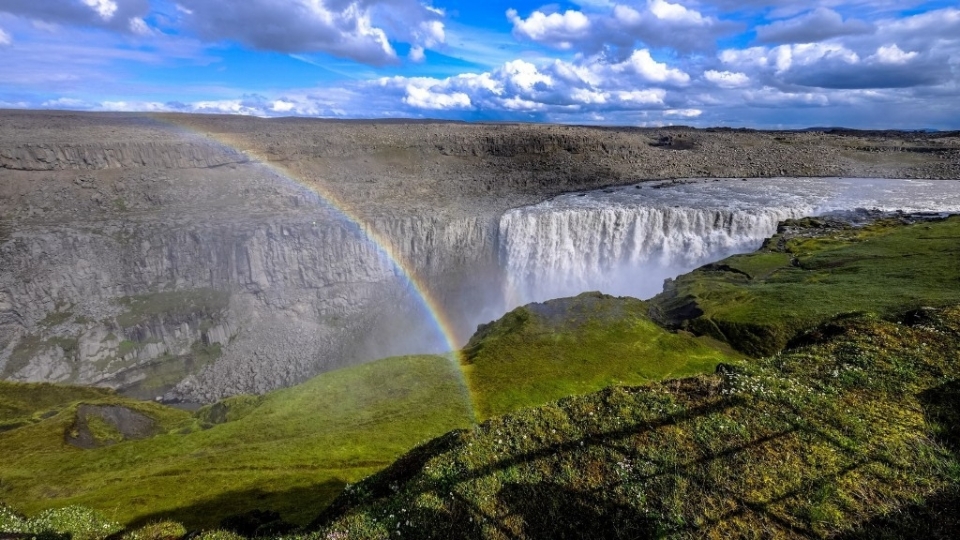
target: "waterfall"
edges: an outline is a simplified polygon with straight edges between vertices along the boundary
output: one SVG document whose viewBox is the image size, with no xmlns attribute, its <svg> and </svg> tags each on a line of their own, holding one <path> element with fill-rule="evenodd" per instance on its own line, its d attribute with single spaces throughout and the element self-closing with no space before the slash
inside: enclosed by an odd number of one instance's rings
<svg viewBox="0 0 960 540">
<path fill-rule="evenodd" d="M 499 257 L 503 274 L 503 298 L 508 309 L 531 302 L 575 295 L 589 290 L 648 299 L 661 291 L 663 281 L 733 254 L 752 251 L 775 232 L 780 220 L 862 208 L 916 212 L 960 212 L 960 182 L 881 179 L 776 178 L 772 179 L 706 179 L 649 183 L 561 196 L 546 202 L 505 212 L 499 223 Z"/>
<path fill-rule="evenodd" d="M 500 221 L 501 261 L 505 268 L 505 298 L 508 305 L 513 306 L 596 290 L 611 294 L 646 298 L 661 292 L 663 280 L 732 254 L 757 249 L 764 239 L 775 233 L 778 223 L 784 219 L 800 217 L 811 212 L 808 207 L 786 207 L 744 210 L 704 208 L 648 206 L 609 206 L 592 208 L 563 208 L 537 207 L 517 209 L 507 212 Z"/>
</svg>

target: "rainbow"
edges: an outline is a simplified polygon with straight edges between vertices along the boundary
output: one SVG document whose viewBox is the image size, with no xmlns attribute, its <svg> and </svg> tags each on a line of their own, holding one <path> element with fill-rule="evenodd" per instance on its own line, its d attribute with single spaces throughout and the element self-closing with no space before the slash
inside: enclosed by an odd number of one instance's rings
<svg viewBox="0 0 960 540">
<path fill-rule="evenodd" d="M 441 305 L 422 278 L 418 276 L 412 264 L 391 243 L 387 238 L 377 232 L 360 217 L 360 213 L 321 184 L 317 183 L 309 183 L 287 168 L 271 162 L 266 156 L 242 146 L 238 141 L 231 141 L 228 135 L 204 133 L 182 122 L 178 122 L 176 115 L 151 115 L 152 118 L 179 131 L 186 138 L 194 138 L 204 143 L 214 145 L 229 151 L 239 153 L 247 157 L 252 164 L 263 167 L 278 177 L 284 179 L 294 187 L 316 197 L 346 221 L 357 226 L 363 236 L 382 258 L 392 266 L 405 285 L 415 293 L 417 299 L 429 317 L 431 323 L 447 349 L 449 358 L 459 367 L 460 363 L 459 346 L 462 342 Z"/>
</svg>

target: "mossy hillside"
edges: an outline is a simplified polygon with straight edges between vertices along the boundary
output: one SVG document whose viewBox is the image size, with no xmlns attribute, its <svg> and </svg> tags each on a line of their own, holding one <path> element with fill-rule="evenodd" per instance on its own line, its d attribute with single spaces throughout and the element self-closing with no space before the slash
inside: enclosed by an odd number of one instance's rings
<svg viewBox="0 0 960 540">
<path fill-rule="evenodd" d="M 755 253 L 735 256 L 679 277 L 660 295 L 651 300 L 654 314 L 660 319 L 727 342 L 742 352 L 758 357 L 773 354 L 782 349 L 799 333 L 843 313 L 866 312 L 888 316 L 921 306 L 942 306 L 960 301 L 960 216 L 945 220 L 904 226 L 897 220 L 884 220 L 862 227 L 818 231 L 824 223 L 812 218 L 787 225 L 809 229 L 807 234 L 779 235 L 768 241 L 763 249 Z"/>
<path fill-rule="evenodd" d="M 617 387 L 492 419 L 471 430 L 453 432 L 412 451 L 389 468 L 356 485 L 350 486 L 315 523 L 317 531 L 308 538 L 672 538 L 957 537 L 959 521 L 950 517 L 960 502 L 960 469 L 957 422 L 960 411 L 960 307 L 914 314 L 907 325 L 863 316 L 842 318 L 805 337 L 809 345 L 716 375 L 663 382 L 643 387 Z"/>
<path fill-rule="evenodd" d="M 92 508 L 124 524 L 143 524 L 163 518 L 175 519 L 190 528 L 214 528 L 226 517 L 256 509 L 279 511 L 285 521 L 303 524 L 310 520 L 339 493 L 345 482 L 354 482 L 390 464 L 395 458 L 421 442 L 474 421 L 457 365 L 445 357 L 421 356 L 388 359 L 325 374 L 300 385 L 258 397 L 240 396 L 199 412 L 197 416 L 168 407 L 116 397 L 83 402 L 123 404 L 162 421 L 163 433 L 146 440 L 128 441 L 101 448 L 81 450 L 65 444 L 63 435 L 74 423 L 76 406 L 40 422 L 0 434 L 0 498 L 29 515 L 51 507 L 81 505 Z"/>
<path fill-rule="evenodd" d="M 114 397 L 114 393 L 106 389 L 62 385 L 45 383 L 39 384 L 15 383 L 0 380 L 0 432 L 41 421 L 82 400 L 100 400 Z"/>
<path fill-rule="evenodd" d="M 647 304 L 637 299 L 623 297 L 619 298 L 595 293 L 585 293 L 576 297 L 548 301 L 515 309 L 497 321 L 481 327 L 463 351 L 464 370 L 480 417 L 485 418 L 511 412 L 524 407 L 541 405 L 563 397 L 590 393 L 611 385 L 635 385 L 659 380 L 713 372 L 719 362 L 737 362 L 738 354 L 721 350 L 708 340 L 698 339 L 687 333 L 673 333 L 663 329 L 649 318 Z"/>
</svg>

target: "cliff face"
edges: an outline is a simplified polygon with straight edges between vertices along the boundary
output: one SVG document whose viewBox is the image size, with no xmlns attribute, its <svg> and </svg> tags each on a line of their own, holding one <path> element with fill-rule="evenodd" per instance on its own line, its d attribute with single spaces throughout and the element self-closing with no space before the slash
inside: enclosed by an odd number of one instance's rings
<svg viewBox="0 0 960 540">
<path fill-rule="evenodd" d="M 130 143 L 122 142 L 111 144 L 89 144 L 69 145 L 25 144 L 0 150 L 0 168 L 29 171 L 71 170 L 148 167 L 171 168 L 197 168 L 218 166 L 248 161 L 242 154 L 227 148 L 218 148 L 207 145 L 186 143 Z"/>
<path fill-rule="evenodd" d="M 226 117 L 6 112 L 0 125 L 0 376 L 6 379 L 108 385 L 137 396 L 206 401 L 241 392 L 260 392 L 286 385 L 331 368 L 391 354 L 445 350 L 435 319 L 403 276 L 408 271 L 426 286 L 462 345 L 477 324 L 500 316 L 504 307 L 499 220 L 504 211 L 564 192 L 657 178 L 704 176 L 829 175 L 960 178 L 960 139 L 954 134 L 761 133 L 728 131 L 603 129 L 562 126 L 476 125 L 441 123 L 355 123 Z M 399 269 L 384 253 L 395 254 L 405 265 Z"/>
<path fill-rule="evenodd" d="M 299 381 L 318 372 L 359 360 L 424 350 L 443 352 L 445 344 L 415 294 L 400 279 L 398 267 L 354 225 L 332 216 L 288 216 L 205 221 L 173 225 L 147 220 L 35 226 L 18 229 L 0 247 L 0 258 L 7 262 L 0 271 L 0 288 L 4 294 L 0 312 L 0 348 L 8 354 L 3 372 L 6 379 L 116 385 L 142 396 L 166 393 L 186 375 L 194 375 L 179 387 L 183 398 L 208 400 L 239 392 L 260 392 Z M 417 274 L 438 285 L 436 295 L 453 310 L 471 297 L 482 294 L 463 271 L 491 267 L 495 229 L 477 218 L 443 222 L 407 219 L 372 222 L 406 260 L 418 260 Z M 462 333 L 477 320 L 455 320 Z"/>
</svg>

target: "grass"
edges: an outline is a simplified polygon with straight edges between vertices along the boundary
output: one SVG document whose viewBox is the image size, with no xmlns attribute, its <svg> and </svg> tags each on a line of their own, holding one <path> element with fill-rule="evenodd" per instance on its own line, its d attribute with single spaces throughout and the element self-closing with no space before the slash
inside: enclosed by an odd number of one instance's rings
<svg viewBox="0 0 960 540">
<path fill-rule="evenodd" d="M 960 350 L 960 307 L 927 311 L 907 325 L 865 316 L 842 318 L 806 336 L 807 345 L 722 374 L 664 382 L 641 387 L 617 387 L 488 420 L 474 429 L 454 432 L 423 445 L 373 477 L 347 488 L 316 523 L 310 538 L 638 538 L 655 537 L 694 538 L 949 537 L 958 532 L 954 518 L 960 475 L 957 421 L 960 417 L 960 368 L 955 351 Z"/>
<path fill-rule="evenodd" d="M 960 218 L 954 217 L 942 221 L 904 226 L 890 219 L 864 227 L 782 241 L 776 236 L 760 252 L 732 257 L 677 278 L 669 289 L 651 301 L 664 319 L 673 319 L 670 313 L 687 312 L 675 322 L 699 334 L 708 335 L 729 343 L 742 352 L 757 357 L 773 354 L 781 350 L 799 333 L 843 313 L 867 312 L 887 316 L 911 308 L 949 305 L 960 300 Z M 808 226 L 817 226 L 817 220 L 806 220 Z"/>
<path fill-rule="evenodd" d="M 635 385 L 665 379 L 713 372 L 719 362 L 738 362 L 739 355 L 722 351 L 705 341 L 684 333 L 672 333 L 656 325 L 647 315 L 648 307 L 644 302 L 631 298 L 617 298 L 596 293 L 585 293 L 573 298 L 554 300 L 515 309 L 498 321 L 482 327 L 466 346 L 463 357 L 465 374 L 472 392 L 479 417 L 483 419 L 528 407 L 544 404 L 566 396 L 585 394 L 613 385 Z"/>
<path fill-rule="evenodd" d="M 43 385 L 35 401 L 28 385 L 0 385 L 0 413 L 14 419 L 0 439 L 0 498 L 31 514 L 56 506 L 93 508 L 108 521 L 128 525 L 128 539 L 183 536 L 183 530 L 246 522 L 245 530 L 269 530 L 273 536 L 290 533 L 283 521 L 303 525 L 323 511 L 308 530 L 286 538 L 502 538 L 957 537 L 960 527 L 954 508 L 960 506 L 960 267 L 960 220 L 906 226 L 884 221 L 864 228 L 831 230 L 814 219 L 795 224 L 820 233 L 771 239 L 757 254 L 730 258 L 678 278 L 667 293 L 650 302 L 592 294 L 523 307 L 480 329 L 463 352 L 461 367 L 484 424 L 476 426 L 458 366 L 442 357 L 393 358 L 325 374 L 298 386 L 260 396 L 238 396 L 191 413 L 118 397 L 106 391 Z M 84 451 L 63 444 L 80 403 L 125 405 L 158 420 L 162 435 Z M 158 317 L 174 296 L 126 301 L 131 317 Z M 32 534 L 24 519 L 0 505 L 0 527 Z M 649 311 L 703 336 L 663 330 L 647 316 Z M 235 533 L 214 530 L 200 535 L 207 540 L 237 540 Z M 762 358 L 747 362 L 715 338 Z M 195 356 L 214 356 L 219 351 L 197 348 Z M 55 534 L 74 534 L 68 526 Z"/>
<path fill-rule="evenodd" d="M 61 395 L 55 416 L 0 434 L 0 500 L 15 502 L 19 510 L 30 513 L 57 506 L 80 505 L 96 509 L 113 520 L 126 524 L 143 524 L 169 517 L 191 528 L 213 528 L 225 517 L 258 508 L 278 511 L 286 521 L 303 524 L 313 518 L 349 482 L 356 481 L 390 464 L 395 458 L 424 440 L 472 423 L 473 419 L 457 368 L 445 357 L 424 356 L 389 359 L 322 375 L 299 386 L 274 392 L 260 398 L 238 397 L 223 401 L 221 423 L 211 422 L 209 410 L 196 416 L 160 405 L 121 398 L 108 393 Z M 73 423 L 77 403 L 122 404 L 159 420 L 165 433 L 147 440 L 127 441 L 108 447 L 82 451 L 64 444 L 63 436 Z M 20 403 L 6 391 L 16 386 L 3 385 L 0 403 Z M 39 414 L 16 404 L 21 416 Z"/>
</svg>

